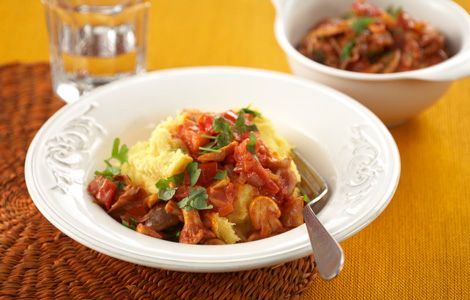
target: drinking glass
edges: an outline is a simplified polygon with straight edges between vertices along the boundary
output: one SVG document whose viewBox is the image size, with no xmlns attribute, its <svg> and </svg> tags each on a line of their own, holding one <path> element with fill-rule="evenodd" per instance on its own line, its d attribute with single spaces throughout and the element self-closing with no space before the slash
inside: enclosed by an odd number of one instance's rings
<svg viewBox="0 0 470 300">
<path fill-rule="evenodd" d="M 49 39 L 49 46 L 53 88 L 55 93 L 66 102 L 76 101 L 82 94 L 96 87 L 120 78 L 139 73 L 144 71 L 146 67 L 146 43 L 148 10 L 150 5 L 150 1 L 138 0 L 42 0 L 45 10 Z"/>
</svg>

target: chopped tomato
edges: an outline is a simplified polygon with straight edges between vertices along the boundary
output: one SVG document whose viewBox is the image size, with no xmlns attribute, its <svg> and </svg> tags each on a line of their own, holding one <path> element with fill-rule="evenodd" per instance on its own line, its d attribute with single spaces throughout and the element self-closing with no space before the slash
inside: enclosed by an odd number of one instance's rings
<svg viewBox="0 0 470 300">
<path fill-rule="evenodd" d="M 212 127 L 214 119 L 214 117 L 213 115 L 208 113 L 205 113 L 201 115 L 198 120 L 198 123 L 200 130 L 209 135 L 213 135 L 216 133 L 215 132 Z"/>
<path fill-rule="evenodd" d="M 185 185 L 180 187 L 176 190 L 174 197 L 176 200 L 180 200 L 188 196 L 189 194 L 189 186 Z"/>
<path fill-rule="evenodd" d="M 117 190 L 117 185 L 113 182 L 107 178 L 102 176 L 98 176 L 92 181 L 91 181 L 87 188 L 89 193 L 97 200 L 99 204 L 103 205 L 107 210 L 111 207 L 114 202 L 114 197 Z"/>
<path fill-rule="evenodd" d="M 297 177 L 295 173 L 290 169 L 289 168 L 279 169 L 279 178 L 278 182 L 280 189 L 279 193 L 282 199 L 290 196 L 293 192 L 297 183 Z"/>
<path fill-rule="evenodd" d="M 201 173 L 197 183 L 199 184 L 197 185 L 205 186 L 209 184 L 213 179 L 216 174 L 218 169 L 217 162 L 210 162 L 208 163 L 201 163 L 199 166 L 200 170 L 201 168 Z"/>
<path fill-rule="evenodd" d="M 283 225 L 289 228 L 296 227 L 304 223 L 303 215 L 304 201 L 302 197 L 289 196 L 286 200 L 282 207 L 282 214 L 280 219 Z"/>
<path fill-rule="evenodd" d="M 142 217 L 147 214 L 148 210 L 148 207 L 144 204 L 138 204 L 140 205 L 132 206 L 128 209 L 127 208 L 126 214 L 134 218 L 138 218 Z"/>
<path fill-rule="evenodd" d="M 217 182 L 212 185 L 208 188 L 208 198 L 209 202 L 213 205 L 219 213 L 220 216 L 226 216 L 234 210 L 233 206 L 233 202 L 235 198 L 235 189 L 233 185 L 227 177 L 225 179 Z"/>
<path fill-rule="evenodd" d="M 182 210 L 183 215 L 184 219 L 184 224 L 179 240 L 180 243 L 192 244 L 196 244 L 200 242 L 204 237 L 206 230 L 200 218 L 199 212 L 197 210 L 185 211 L 187 210 Z"/>
<path fill-rule="evenodd" d="M 208 139 L 201 136 L 202 133 L 198 126 L 190 122 L 186 122 L 180 126 L 178 134 L 192 154 L 197 154 L 199 151 L 199 147 L 200 147 L 208 143 L 209 141 Z"/>
<path fill-rule="evenodd" d="M 246 139 L 236 147 L 234 154 L 234 158 L 236 162 L 236 166 L 234 171 L 245 175 L 248 179 L 249 183 L 257 187 L 261 187 L 269 194 L 274 195 L 279 192 L 279 187 L 276 183 L 272 178 L 271 173 L 268 169 L 263 168 L 261 164 L 247 149 L 247 144 L 250 139 Z"/>
<path fill-rule="evenodd" d="M 224 112 L 222 115 L 224 118 L 233 124 L 235 123 L 238 117 L 238 116 L 234 111 L 231 110 Z"/>
<path fill-rule="evenodd" d="M 352 4 L 352 10 L 356 15 L 360 16 L 364 16 L 377 17 L 382 15 L 381 10 L 373 5 L 369 3 L 361 1 L 357 1 Z"/>
</svg>

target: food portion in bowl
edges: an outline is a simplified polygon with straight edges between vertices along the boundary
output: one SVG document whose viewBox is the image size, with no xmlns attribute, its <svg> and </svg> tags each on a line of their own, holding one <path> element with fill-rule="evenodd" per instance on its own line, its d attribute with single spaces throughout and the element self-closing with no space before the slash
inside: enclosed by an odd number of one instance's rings
<svg viewBox="0 0 470 300">
<path fill-rule="evenodd" d="M 444 36 L 437 30 L 425 22 L 416 20 L 410 16 L 400 7 L 390 7 L 385 10 L 377 7 L 363 0 L 356 0 L 352 5 L 352 10 L 340 17 L 329 17 L 315 25 L 302 40 L 298 48 L 302 54 L 319 63 L 332 67 L 350 71 L 368 73 L 387 73 L 409 71 L 423 68 L 437 64 L 449 58 L 446 52 Z"/>
<path fill-rule="evenodd" d="M 278 234 L 303 224 L 304 197 L 297 186 L 300 181 L 300 176 L 290 156 L 291 146 L 276 133 L 270 121 L 255 110 L 247 107 L 216 113 L 186 110 L 160 123 L 154 130 L 148 140 L 137 143 L 129 149 L 118 140 L 114 141 L 111 158 L 105 160 L 106 170 L 95 172 L 95 176 L 88 186 L 88 191 L 95 201 L 113 218 L 124 225 L 141 233 L 157 238 L 189 244 L 229 244 L 257 240 Z"/>
</svg>

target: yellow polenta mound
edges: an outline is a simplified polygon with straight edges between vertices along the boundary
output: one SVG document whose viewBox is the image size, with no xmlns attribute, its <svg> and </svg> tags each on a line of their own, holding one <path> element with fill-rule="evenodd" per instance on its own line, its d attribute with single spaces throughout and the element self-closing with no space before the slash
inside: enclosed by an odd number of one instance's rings
<svg viewBox="0 0 470 300">
<path fill-rule="evenodd" d="M 222 240 L 226 243 L 229 244 L 233 244 L 240 240 L 240 239 L 235 232 L 233 227 L 235 224 L 230 222 L 227 218 L 223 217 L 220 217 L 218 213 L 215 216 L 213 221 L 211 225 L 213 230 L 216 234 L 218 238 Z"/>
<path fill-rule="evenodd" d="M 155 184 L 158 180 L 178 174 L 184 171 L 187 164 L 191 162 L 192 158 L 183 152 L 183 146 L 181 141 L 172 137 L 171 131 L 172 131 L 183 122 L 183 115 L 179 114 L 176 118 L 169 118 L 158 125 L 153 131 L 149 140 L 138 143 L 131 147 L 128 154 L 128 162 L 122 166 L 122 173 L 129 176 L 133 183 L 142 186 L 148 193 L 157 193 L 158 191 Z"/>
</svg>

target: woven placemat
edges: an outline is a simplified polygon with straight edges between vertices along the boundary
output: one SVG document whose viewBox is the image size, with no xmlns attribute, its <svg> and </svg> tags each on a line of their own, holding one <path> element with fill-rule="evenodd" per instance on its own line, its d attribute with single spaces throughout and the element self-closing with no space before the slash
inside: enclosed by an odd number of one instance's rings
<svg viewBox="0 0 470 300">
<path fill-rule="evenodd" d="M 217 274 L 176 272 L 140 266 L 115 259 L 87 248 L 64 235 L 48 222 L 35 207 L 28 194 L 24 178 L 24 161 L 27 149 L 34 135 L 47 118 L 62 106 L 63 102 L 53 96 L 50 81 L 49 64 L 12 64 L 0 67 L 0 284 L 0 299 L 7 299 L 17 297 L 35 299 L 59 298 L 70 299 L 220 299 L 272 299 L 299 298 L 300 294 L 315 278 L 314 260 L 310 257 L 298 260 L 275 267 L 242 272 L 224 273 Z"/>
</svg>

